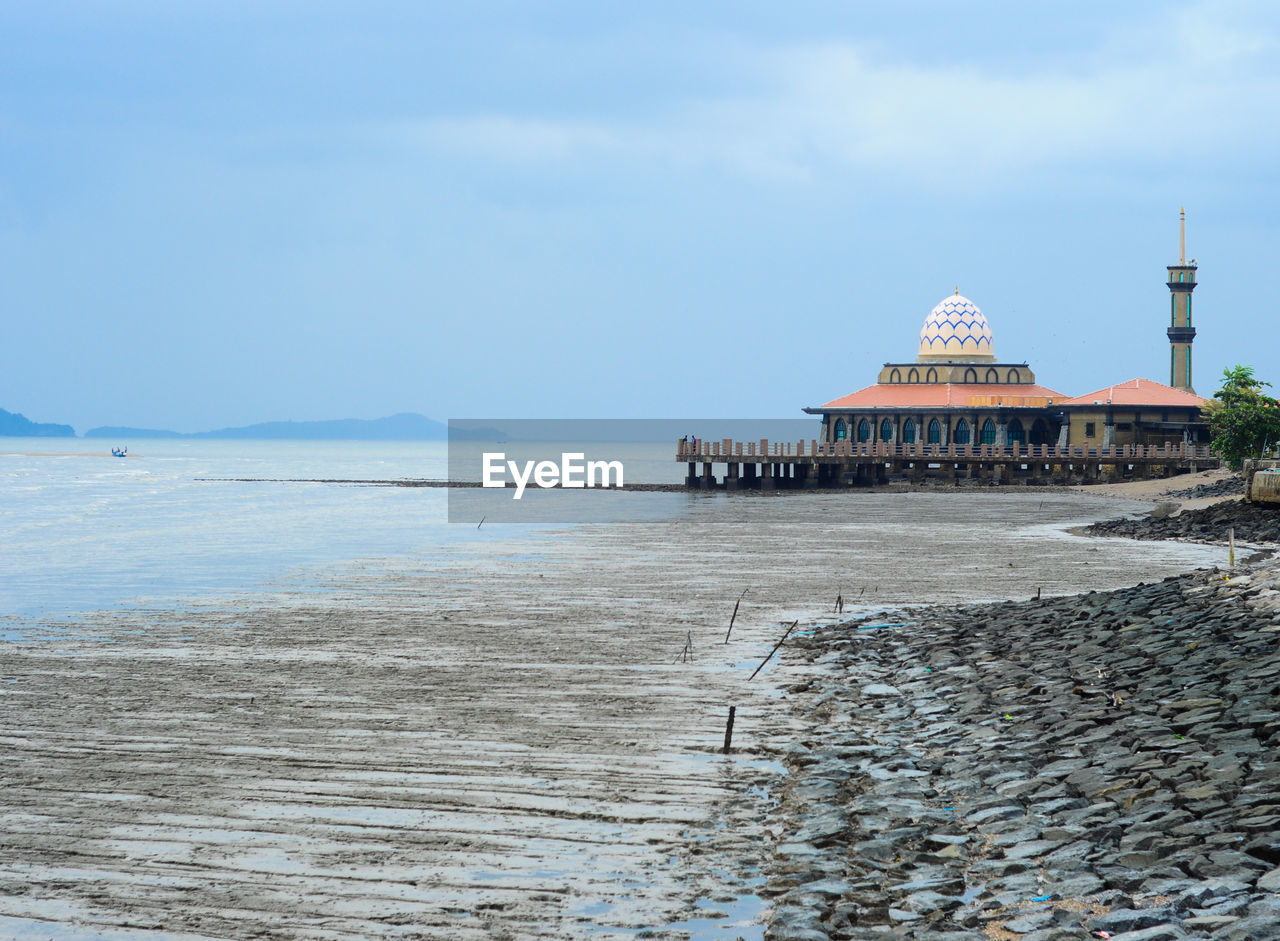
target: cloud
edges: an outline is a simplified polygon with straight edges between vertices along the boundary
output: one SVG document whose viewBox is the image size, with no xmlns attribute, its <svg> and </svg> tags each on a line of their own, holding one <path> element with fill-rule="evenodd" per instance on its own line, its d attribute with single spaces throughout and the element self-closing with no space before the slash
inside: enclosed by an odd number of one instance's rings
<svg viewBox="0 0 1280 941">
<path fill-rule="evenodd" d="M 1146 165 L 1200 159 L 1218 167 L 1249 151 L 1255 159 L 1275 157 L 1278 134 L 1267 119 L 1280 95 L 1274 24 L 1245 4 L 1191 7 L 1128 32 L 1117 31 L 1085 57 L 1052 56 L 1017 71 L 957 56 L 958 64 L 894 60 L 884 51 L 849 43 L 810 43 L 756 49 L 747 59 L 742 83 L 750 92 L 670 102 L 647 115 L 559 118 L 553 115 L 481 114 L 405 123 L 395 131 L 432 150 L 512 164 L 659 165 L 789 181 L 824 180 L 840 174 L 871 172 L 928 184 L 979 184 L 1007 180 L 1009 174 L 1105 161 Z"/>
</svg>

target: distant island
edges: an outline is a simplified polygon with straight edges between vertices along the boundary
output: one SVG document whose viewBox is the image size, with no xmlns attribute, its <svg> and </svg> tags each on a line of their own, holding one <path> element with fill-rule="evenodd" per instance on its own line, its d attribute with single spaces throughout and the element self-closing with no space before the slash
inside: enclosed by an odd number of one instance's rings
<svg viewBox="0 0 1280 941">
<path fill-rule="evenodd" d="M 102 425 L 85 432 L 83 438 L 108 438 L 121 442 L 146 438 L 208 438 L 276 440 L 346 440 L 372 442 L 442 442 L 449 439 L 449 426 L 414 412 L 400 412 L 381 419 L 335 419 L 327 421 L 265 421 L 239 428 L 223 428 L 213 431 L 172 431 L 161 428 L 133 428 L 127 425 Z M 38 421 L 0 408 L 0 438 L 75 438 L 77 430 L 68 425 L 56 425 Z M 497 428 L 453 428 L 453 440 L 487 440 L 491 442 L 504 442 L 510 436 Z"/>
<path fill-rule="evenodd" d="M 284 421 L 260 423 L 247 426 L 192 433 L 182 433 L 169 430 L 136 428 L 120 426 L 104 426 L 91 429 L 84 434 L 85 438 L 138 439 L 213 439 L 320 440 L 442 441 L 449 438 L 448 425 L 415 413 L 401 413 L 380 419 L 347 419 L 316 421 Z M 506 434 L 496 438 L 494 429 L 470 429 L 463 434 L 466 439 L 505 440 Z M 455 430 L 454 439 L 458 440 L 460 434 Z"/>
<path fill-rule="evenodd" d="M 0 408 L 0 436 L 29 437 L 75 437 L 75 430 L 69 425 L 33 422 L 21 414 L 12 413 Z"/>
<path fill-rule="evenodd" d="M 83 437 L 120 441 L 146 439 L 363 440 L 372 441 L 443 441 L 449 439 L 449 430 L 446 424 L 415 413 L 400 413 L 379 419 L 345 419 L 318 421 L 278 421 L 210 431 L 186 433 L 162 429 L 150 429 L 125 426 L 99 426 L 84 433 Z M 0 436 L 21 437 L 76 437 L 75 429 L 68 425 L 34 422 L 21 415 L 0 409 Z M 454 428 L 454 440 L 506 441 L 509 436 L 494 428 L 470 428 L 463 430 Z"/>
</svg>

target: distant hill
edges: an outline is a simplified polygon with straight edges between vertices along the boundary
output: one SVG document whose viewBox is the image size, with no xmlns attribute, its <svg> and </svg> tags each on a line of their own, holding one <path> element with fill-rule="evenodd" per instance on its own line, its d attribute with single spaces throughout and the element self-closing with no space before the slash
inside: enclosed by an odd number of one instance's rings
<svg viewBox="0 0 1280 941">
<path fill-rule="evenodd" d="M 122 427 L 98 427 L 86 432 L 85 437 L 124 439 L 160 438 L 312 440 L 367 440 L 398 441 L 447 440 L 449 430 L 445 424 L 414 413 L 401 413 L 380 419 L 350 419 L 296 422 L 292 421 L 260 423 L 248 426 L 191 433 Z M 493 440 L 506 440 L 506 435 L 495 438 L 493 429 L 474 429 L 465 436 Z"/>
<path fill-rule="evenodd" d="M 58 424 L 33 422 L 21 414 L 12 413 L 0 408 L 0 436 L 37 437 L 75 437 L 75 431 L 71 426 Z"/>
<path fill-rule="evenodd" d="M 447 436 L 447 425 L 415 413 L 401 413 L 396 415 L 373 420 L 353 419 L 296 422 L 290 421 L 261 423 L 248 426 L 193 433 L 187 437 L 200 438 L 252 439 L 360 440 L 445 440 Z"/>
<path fill-rule="evenodd" d="M 157 439 L 162 438 L 176 438 L 187 437 L 181 433 L 167 430 L 144 429 L 120 426 L 101 426 L 87 431 L 83 437 L 90 438 L 113 438 L 117 439 L 130 438 L 138 439 L 145 438 Z"/>
</svg>

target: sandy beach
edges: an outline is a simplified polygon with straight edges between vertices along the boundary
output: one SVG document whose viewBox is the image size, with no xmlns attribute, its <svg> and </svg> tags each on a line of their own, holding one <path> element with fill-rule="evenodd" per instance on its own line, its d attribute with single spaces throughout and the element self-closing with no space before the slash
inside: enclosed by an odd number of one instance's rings
<svg viewBox="0 0 1280 941">
<path fill-rule="evenodd" d="M 103 613 L 74 624 L 28 625 L 0 654 L 4 696 L 4 797 L 0 805 L 0 933 L 31 938 L 308 938 L 759 937 L 773 923 L 796 806 L 795 750 L 828 721 L 788 691 L 813 679 L 809 641 L 789 642 L 755 681 L 747 679 L 793 619 L 800 639 L 836 621 L 830 607 L 838 590 L 864 614 L 929 596 L 954 601 L 1060 595 L 1083 583 L 1106 589 L 1179 572 L 1222 552 L 1201 547 L 1079 539 L 1061 533 L 1070 523 L 1146 506 L 1092 487 L 1089 494 L 889 494 L 773 498 L 695 496 L 688 518 L 630 527 L 588 527 L 576 538 L 490 546 L 482 558 L 464 550 L 424 567 L 354 566 L 323 587 L 208 608 Z M 862 512 L 882 515 L 881 539 L 903 541 L 907 555 L 869 551 L 840 520 Z M 912 521 L 955 516 L 954 533 L 911 543 Z M 737 709 L 734 753 L 720 754 L 728 705 Z M 747 587 L 729 644 L 724 642 L 730 611 Z"/>
</svg>

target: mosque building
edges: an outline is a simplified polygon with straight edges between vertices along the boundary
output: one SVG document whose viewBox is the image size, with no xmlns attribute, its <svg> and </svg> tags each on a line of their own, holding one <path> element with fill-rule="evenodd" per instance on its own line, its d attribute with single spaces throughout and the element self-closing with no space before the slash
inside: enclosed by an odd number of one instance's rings
<svg viewBox="0 0 1280 941">
<path fill-rule="evenodd" d="M 931 310 L 921 329 L 915 361 L 884 364 L 875 384 L 804 412 L 821 416 L 823 443 L 852 442 L 920 443 L 942 445 L 1042 445 L 1102 447 L 1129 445 L 1154 445 L 1207 442 L 1209 432 L 1199 409 L 1207 401 L 1192 389 L 1192 296 L 1197 266 L 1185 258 L 1185 212 L 1180 223 L 1179 264 L 1168 266 L 1168 287 L 1171 293 L 1171 320 L 1167 335 L 1171 350 L 1169 386 L 1142 377 L 1074 397 L 1040 386 L 1028 364 L 998 360 L 990 324 L 976 304 L 956 291 Z"/>
</svg>

